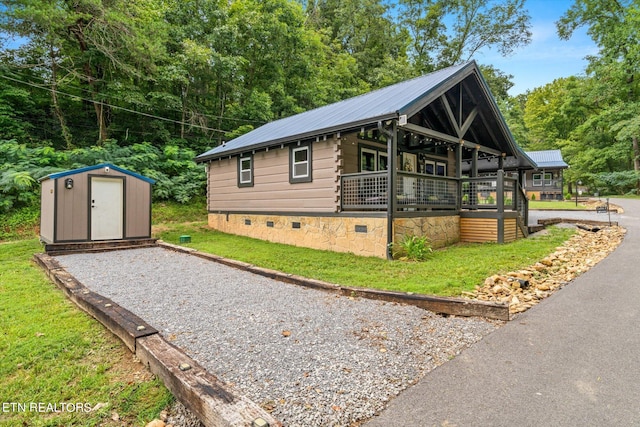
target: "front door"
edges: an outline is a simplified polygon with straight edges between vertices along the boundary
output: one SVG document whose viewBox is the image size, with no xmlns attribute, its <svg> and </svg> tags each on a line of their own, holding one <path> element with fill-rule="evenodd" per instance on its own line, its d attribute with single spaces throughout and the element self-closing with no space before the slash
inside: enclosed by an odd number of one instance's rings
<svg viewBox="0 0 640 427">
<path fill-rule="evenodd" d="M 111 240 L 123 238 L 124 208 L 124 180 L 120 178 L 91 177 L 91 194 L 90 198 L 91 204 L 91 240 Z"/>
</svg>

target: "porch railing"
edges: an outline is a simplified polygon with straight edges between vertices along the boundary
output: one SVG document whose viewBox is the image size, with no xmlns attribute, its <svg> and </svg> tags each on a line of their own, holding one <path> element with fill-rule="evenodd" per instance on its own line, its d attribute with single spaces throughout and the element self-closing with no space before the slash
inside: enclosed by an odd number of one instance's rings
<svg viewBox="0 0 640 427">
<path fill-rule="evenodd" d="M 341 195 L 342 211 L 349 211 L 386 210 L 388 205 L 387 191 L 388 173 L 384 172 L 375 172 L 351 174 L 341 176 Z"/>
<path fill-rule="evenodd" d="M 398 171 L 395 188 L 396 206 L 397 211 L 434 210 L 455 210 L 459 209 L 472 210 L 489 209 L 503 211 L 518 211 L 526 224 L 527 200 L 516 178 L 500 176 L 461 179 Z M 388 174 L 384 171 L 341 175 L 341 207 L 343 211 L 372 211 L 387 210 L 388 206 L 387 188 Z"/>
</svg>

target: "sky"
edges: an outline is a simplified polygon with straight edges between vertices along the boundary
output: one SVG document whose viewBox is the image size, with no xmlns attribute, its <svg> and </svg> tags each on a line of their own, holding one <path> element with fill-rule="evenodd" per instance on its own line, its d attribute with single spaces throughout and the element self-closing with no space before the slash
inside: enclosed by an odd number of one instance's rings
<svg viewBox="0 0 640 427">
<path fill-rule="evenodd" d="M 526 4 L 531 20 L 532 40 L 530 44 L 517 50 L 508 57 L 501 57 L 497 51 L 487 51 L 477 54 L 475 58 L 479 63 L 492 65 L 505 73 L 513 76 L 514 86 L 510 89 L 509 94 L 514 96 L 544 85 L 560 77 L 568 77 L 574 75 L 584 75 L 587 64 L 585 57 L 589 55 L 595 55 L 599 49 L 586 33 L 586 29 L 580 28 L 568 41 L 560 39 L 557 34 L 555 23 L 571 6 L 574 0 L 527 0 Z"/>
<path fill-rule="evenodd" d="M 567 41 L 560 39 L 557 34 L 555 23 L 571 6 L 574 0 L 526 0 L 526 7 L 531 18 L 532 42 L 527 45 L 518 49 L 508 57 L 503 57 L 495 50 L 485 50 L 476 54 L 474 58 L 481 64 L 492 65 L 507 74 L 512 75 L 514 86 L 509 90 L 509 94 L 514 96 L 544 85 L 558 78 L 584 74 L 587 63 L 585 56 L 594 55 L 599 51 L 583 27 L 575 32 L 571 39 Z M 11 45 L 20 44 L 22 40 L 17 40 Z"/>
</svg>

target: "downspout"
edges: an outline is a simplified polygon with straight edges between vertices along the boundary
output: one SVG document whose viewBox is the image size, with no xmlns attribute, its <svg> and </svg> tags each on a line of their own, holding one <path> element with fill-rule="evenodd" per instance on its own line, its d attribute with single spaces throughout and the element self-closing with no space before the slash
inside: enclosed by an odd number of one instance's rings
<svg viewBox="0 0 640 427">
<path fill-rule="evenodd" d="M 388 182 L 387 187 L 387 259 L 392 261 L 393 257 L 391 248 L 393 241 L 393 224 L 396 208 L 395 186 L 396 176 L 397 154 L 397 132 L 396 121 L 393 121 L 393 128 L 392 132 L 384 128 L 381 121 L 378 121 L 378 130 L 389 138 L 389 142 L 387 145 L 388 166 L 387 175 Z"/>
</svg>

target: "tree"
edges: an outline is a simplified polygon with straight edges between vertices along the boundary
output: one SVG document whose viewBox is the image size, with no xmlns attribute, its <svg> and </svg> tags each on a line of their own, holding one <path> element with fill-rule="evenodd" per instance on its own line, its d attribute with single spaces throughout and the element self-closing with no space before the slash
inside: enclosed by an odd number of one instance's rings
<svg viewBox="0 0 640 427">
<path fill-rule="evenodd" d="M 615 133 L 617 138 L 611 141 L 612 146 L 619 146 L 620 139 L 626 140 L 632 153 L 633 167 L 636 172 L 640 172 L 640 149 L 639 142 L 640 128 L 637 123 L 638 105 L 640 101 L 640 90 L 637 65 L 640 59 L 640 34 L 637 30 L 640 26 L 640 0 L 575 0 L 572 6 L 563 16 L 557 24 L 558 32 L 562 38 L 569 39 L 577 28 L 587 26 L 587 32 L 600 48 L 599 56 L 590 58 L 589 72 L 598 83 L 599 103 L 601 107 L 598 118 L 592 119 Z M 640 193 L 640 181 L 638 181 L 638 190 Z"/>
<path fill-rule="evenodd" d="M 586 85 L 583 79 L 575 77 L 557 79 L 528 93 L 523 118 L 529 133 L 530 144 L 528 148 L 537 150 L 554 149 L 559 148 L 559 141 L 566 140 L 576 128 L 582 125 L 594 108 L 589 103 L 585 103 L 584 95 L 586 90 Z"/>
<path fill-rule="evenodd" d="M 355 60 L 355 77 L 376 89 L 416 75 L 408 59 L 407 51 L 410 41 L 408 32 L 395 23 L 389 12 L 391 4 L 377 0 L 315 0 L 307 2 L 306 12 L 309 22 L 315 30 L 326 35 L 329 45 L 337 52 L 346 53 Z"/>
<path fill-rule="evenodd" d="M 470 59 L 480 50 L 486 48 L 496 48 L 504 57 L 519 47 L 528 43 L 531 37 L 529 17 L 525 8 L 525 0 L 508 0 L 501 2 L 491 2 L 487 0 L 434 0 L 430 1 L 414 0 L 399 0 L 399 18 L 403 26 L 409 29 L 412 39 L 412 57 L 417 68 L 421 73 L 430 72 L 436 69 L 456 64 Z"/>
</svg>

